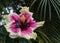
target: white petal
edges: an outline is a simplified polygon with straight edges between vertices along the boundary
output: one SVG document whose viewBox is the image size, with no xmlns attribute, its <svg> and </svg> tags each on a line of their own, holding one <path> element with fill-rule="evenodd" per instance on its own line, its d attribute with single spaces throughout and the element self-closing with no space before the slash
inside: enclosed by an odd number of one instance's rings
<svg viewBox="0 0 60 43">
<path fill-rule="evenodd" d="M 37 36 L 37 34 L 33 32 L 32 33 L 30 36 L 31 38 L 35 40 Z"/>
<path fill-rule="evenodd" d="M 6 25 L 8 22 L 9 24 L 8 15 L 5 15 L 3 16 L 5 20 Z"/>
<path fill-rule="evenodd" d="M 15 33 L 11 33 L 10 32 L 9 37 L 13 38 L 17 38 L 19 36 Z"/>
<path fill-rule="evenodd" d="M 14 22 L 9 22 L 11 23 L 7 23 L 7 24 L 3 26 L 6 28 L 7 32 L 11 32 L 11 29 L 10 31 L 9 26 Z"/>
<path fill-rule="evenodd" d="M 21 37 L 21 31 L 18 32 L 18 37 Z"/>
<path fill-rule="evenodd" d="M 21 11 L 20 9 L 21 14 L 25 12 L 29 13 L 31 16 L 32 18 L 33 13 L 29 11 L 29 7 L 25 7 L 27 6 L 23 7 L 22 7 Z"/>
<path fill-rule="evenodd" d="M 32 18 L 33 14 L 32 12 L 28 12 L 31 16 Z"/>
<path fill-rule="evenodd" d="M 43 24 L 46 22 L 44 21 L 40 21 L 42 22 L 37 22 L 37 26 L 39 27 L 44 25 Z"/>
<path fill-rule="evenodd" d="M 37 34 L 33 32 L 31 34 L 27 34 L 23 37 L 27 39 L 29 39 L 27 40 L 34 39 L 35 40 L 37 36 Z"/>
<path fill-rule="evenodd" d="M 29 11 L 29 7 L 25 7 L 27 6 L 23 7 L 22 8 L 20 11 L 20 12 Z"/>
<path fill-rule="evenodd" d="M 29 40 L 31 38 L 29 34 L 28 34 L 23 37 Z"/>
<path fill-rule="evenodd" d="M 8 26 L 9 25 L 4 25 L 5 28 L 7 32 L 10 32 L 11 31 Z"/>
</svg>

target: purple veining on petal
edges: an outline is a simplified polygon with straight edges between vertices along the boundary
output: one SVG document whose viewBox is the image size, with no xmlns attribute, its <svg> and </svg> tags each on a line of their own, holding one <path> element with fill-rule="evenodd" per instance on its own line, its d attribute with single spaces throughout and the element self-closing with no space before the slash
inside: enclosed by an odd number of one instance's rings
<svg viewBox="0 0 60 43">
<path fill-rule="evenodd" d="M 17 13 L 12 13 L 11 15 L 10 13 L 8 17 L 10 21 L 15 21 L 20 19 L 19 15 L 15 14 Z"/>
<path fill-rule="evenodd" d="M 32 31 L 30 27 L 26 28 L 28 29 L 22 31 L 22 35 L 24 35 L 32 33 Z"/>
</svg>

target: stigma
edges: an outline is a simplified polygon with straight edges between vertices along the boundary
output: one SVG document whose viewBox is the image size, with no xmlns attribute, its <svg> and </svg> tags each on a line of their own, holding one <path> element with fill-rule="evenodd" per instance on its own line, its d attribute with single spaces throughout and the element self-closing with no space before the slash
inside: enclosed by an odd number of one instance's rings
<svg viewBox="0 0 60 43">
<path fill-rule="evenodd" d="M 26 19 L 24 15 L 21 15 L 20 20 L 20 21 L 24 23 Z"/>
</svg>

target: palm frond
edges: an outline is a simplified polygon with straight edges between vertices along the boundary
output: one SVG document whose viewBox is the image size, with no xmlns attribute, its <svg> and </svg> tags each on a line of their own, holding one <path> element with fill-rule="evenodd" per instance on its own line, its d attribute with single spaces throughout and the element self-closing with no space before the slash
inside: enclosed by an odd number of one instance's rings
<svg viewBox="0 0 60 43">
<path fill-rule="evenodd" d="M 40 20 L 46 20 L 46 19 L 51 21 L 53 19 L 53 15 L 56 15 L 57 17 L 56 19 L 59 19 L 60 20 L 60 1 L 59 0 L 38 0 L 39 1 L 35 0 L 32 2 L 32 4 L 30 5 L 31 9 L 33 11 L 35 10 L 35 12 L 33 12 L 38 15 L 38 17 L 41 17 L 39 18 Z M 34 9 L 33 7 L 35 7 Z M 54 10 L 52 10 L 53 8 Z M 42 16 L 42 15 L 44 15 Z M 37 5 L 38 4 L 38 5 Z M 36 7 L 37 6 L 37 7 Z M 54 17 L 55 18 L 55 17 Z M 48 18 L 48 19 L 47 18 Z"/>
</svg>

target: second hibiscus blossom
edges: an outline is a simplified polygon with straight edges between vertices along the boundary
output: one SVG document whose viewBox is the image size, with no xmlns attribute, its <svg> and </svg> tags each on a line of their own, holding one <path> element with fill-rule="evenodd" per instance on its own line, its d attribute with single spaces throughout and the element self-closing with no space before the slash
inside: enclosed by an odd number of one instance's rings
<svg viewBox="0 0 60 43">
<path fill-rule="evenodd" d="M 29 11 L 29 7 L 22 7 L 21 11 L 20 9 L 21 14 L 17 15 L 19 14 L 13 13 L 8 15 L 8 21 L 5 26 L 7 31 L 11 34 L 8 35 L 12 38 L 22 37 L 28 39 L 32 39 L 30 38 L 36 39 L 37 35 L 34 31 L 37 27 L 43 26 L 44 22 L 45 21 L 39 22 L 34 21 L 33 16 L 32 18 L 33 13 Z"/>
</svg>

